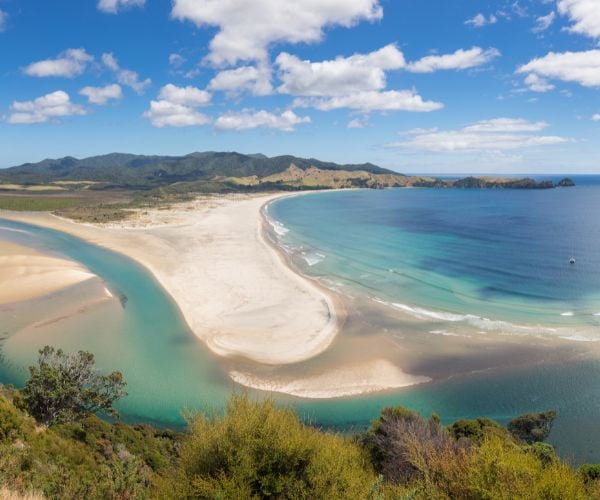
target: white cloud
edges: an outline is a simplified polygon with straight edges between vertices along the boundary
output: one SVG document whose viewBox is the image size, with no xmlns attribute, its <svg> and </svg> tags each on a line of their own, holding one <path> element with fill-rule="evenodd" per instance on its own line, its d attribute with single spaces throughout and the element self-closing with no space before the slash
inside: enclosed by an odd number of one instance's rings
<svg viewBox="0 0 600 500">
<path fill-rule="evenodd" d="M 525 79 L 525 83 L 529 90 L 536 92 L 546 92 L 554 89 L 556 87 L 545 79 L 540 77 L 534 73 L 530 73 Z"/>
<path fill-rule="evenodd" d="M 210 118 L 194 109 L 183 105 L 172 103 L 168 101 L 156 101 L 152 100 L 150 104 L 150 110 L 146 111 L 143 116 L 149 119 L 153 126 L 160 128 L 167 126 L 178 127 L 196 126 L 203 125 L 210 123 Z"/>
<path fill-rule="evenodd" d="M 217 91 L 224 91 L 231 95 L 236 95 L 242 92 L 249 92 L 256 96 L 262 96 L 271 94 L 273 89 L 271 83 L 271 71 L 265 64 L 258 67 L 252 66 L 244 66 L 229 70 L 225 70 L 218 73 L 209 83 L 208 88 Z"/>
<path fill-rule="evenodd" d="M 106 67 L 110 69 L 116 76 L 118 82 L 133 89 L 136 93 L 141 94 L 144 92 L 145 88 L 151 84 L 151 79 L 146 79 L 141 82 L 138 73 L 130 70 L 121 68 L 117 60 L 112 53 L 104 53 L 102 56 L 102 61 Z"/>
<path fill-rule="evenodd" d="M 392 90 L 390 91 L 365 91 L 342 96 L 335 96 L 328 98 L 297 98 L 294 102 L 294 107 L 313 107 L 322 111 L 329 111 L 342 108 L 346 108 L 366 113 L 374 111 L 399 111 L 428 112 L 438 110 L 443 108 L 443 104 L 431 101 L 425 101 L 413 90 L 406 90 L 398 91 Z"/>
<path fill-rule="evenodd" d="M 495 24 L 498 20 L 496 16 L 492 14 L 488 17 L 481 13 L 479 13 L 472 18 L 471 18 L 464 22 L 467 25 L 471 25 L 478 28 L 483 27 L 487 25 Z"/>
<path fill-rule="evenodd" d="M 103 12 L 107 13 L 116 14 L 120 9 L 124 9 L 132 7 L 140 7 L 144 6 L 146 0 L 99 0 L 98 5 L 98 9 Z"/>
<path fill-rule="evenodd" d="M 547 127 L 547 123 L 541 122 L 533 123 L 523 119 L 500 118 L 478 122 L 458 130 L 447 131 L 431 130 L 413 130 L 403 134 L 407 139 L 386 145 L 391 148 L 437 153 L 493 152 L 526 149 L 560 144 L 570 141 L 566 138 L 557 136 L 545 136 L 531 134 Z"/>
<path fill-rule="evenodd" d="M 182 66 L 186 61 L 184 57 L 179 54 L 175 53 L 171 53 L 169 56 L 169 64 L 175 68 L 178 68 Z"/>
<path fill-rule="evenodd" d="M 462 130 L 466 132 L 484 132 L 488 133 L 497 132 L 535 132 L 543 130 L 549 126 L 546 122 L 531 122 L 527 120 L 518 118 L 496 118 L 498 119 L 484 120 L 468 126 Z"/>
<path fill-rule="evenodd" d="M 591 50 L 589 51 L 556 53 L 552 52 L 543 57 L 535 59 L 517 69 L 517 72 L 523 74 L 533 74 L 541 78 L 555 79 L 570 82 L 575 82 L 587 87 L 600 87 L 600 50 Z"/>
<path fill-rule="evenodd" d="M 0 9 L 0 32 L 1 32 L 5 31 L 6 27 L 7 20 L 8 18 L 8 14 L 4 11 Z"/>
<path fill-rule="evenodd" d="M 209 92 L 190 86 L 182 87 L 178 87 L 172 84 L 166 84 L 161 90 L 159 94 L 159 99 L 186 106 L 197 107 L 209 105 L 211 100 L 211 95 Z"/>
<path fill-rule="evenodd" d="M 599 113 L 592 115 L 592 120 L 595 121 L 600 121 L 600 113 Z"/>
<path fill-rule="evenodd" d="M 406 64 L 402 52 L 394 45 L 388 45 L 376 51 L 366 54 L 356 54 L 347 58 L 339 57 L 333 60 L 318 62 L 304 61 L 289 53 L 281 53 L 275 61 L 279 69 L 279 76 L 283 83 L 278 89 L 278 92 L 300 96 L 338 96 L 358 92 L 378 90 L 385 88 L 386 84 L 385 71 L 403 68 Z"/>
<path fill-rule="evenodd" d="M 294 130 L 296 125 L 310 123 L 311 121 L 309 117 L 300 117 L 290 110 L 285 111 L 281 114 L 274 114 L 264 110 L 256 112 L 245 111 L 241 112 L 231 112 L 219 116 L 215 122 L 215 128 L 222 130 L 244 130 L 260 128 L 269 128 L 289 132 Z"/>
<path fill-rule="evenodd" d="M 72 103 L 68 94 L 63 91 L 56 91 L 37 98 L 31 101 L 14 101 L 10 107 L 10 114 L 7 121 L 12 124 L 30 124 L 47 122 L 51 119 L 73 115 L 85 115 L 87 111 L 83 107 Z"/>
<path fill-rule="evenodd" d="M 357 118 L 350 120 L 347 125 L 347 128 L 352 129 L 361 129 L 365 127 L 365 125 L 360 119 Z"/>
<path fill-rule="evenodd" d="M 451 54 L 441 55 L 430 55 L 408 65 L 407 70 L 414 73 L 431 73 L 440 70 L 461 70 L 483 65 L 500 56 L 500 52 L 494 48 L 490 48 L 486 50 L 479 47 L 474 47 L 468 50 L 460 49 Z"/>
<path fill-rule="evenodd" d="M 210 104 L 211 96 L 208 92 L 191 86 L 183 87 L 178 87 L 172 84 L 168 84 L 163 87 L 160 92 L 157 100 L 152 100 L 150 104 L 150 109 L 145 112 L 143 116 L 149 119 L 153 126 L 160 128 L 167 126 L 177 127 L 198 126 L 210 123 L 210 118 L 196 109 Z"/>
<path fill-rule="evenodd" d="M 79 94 L 88 98 L 89 103 L 99 105 L 103 105 L 112 100 L 118 100 L 122 98 L 122 90 L 119 84 L 113 84 L 102 87 L 98 87 L 86 86 L 79 91 Z"/>
<path fill-rule="evenodd" d="M 600 2 L 597 0 L 558 0 L 558 10 L 563 15 L 567 15 L 574 23 L 570 31 L 584 35 L 593 38 L 600 38 Z"/>
<path fill-rule="evenodd" d="M 383 11 L 377 0 L 297 0 L 293 1 L 275 0 L 255 0 L 251 2 L 247 0 L 173 0 L 172 16 L 174 19 L 191 21 L 200 27 L 209 26 L 218 26 L 218 32 L 210 43 L 209 61 L 217 65 L 234 64 L 240 61 L 266 61 L 268 47 L 275 42 L 302 43 L 318 42 L 322 39 L 324 27 L 339 26 L 350 27 L 363 20 L 374 21 L 382 18 Z"/>
<path fill-rule="evenodd" d="M 554 22 L 556 18 L 556 14 L 553 10 L 552 12 L 545 16 L 541 16 L 536 19 L 536 23 L 532 31 L 535 33 L 539 33 L 544 31 L 548 29 Z"/>
<path fill-rule="evenodd" d="M 68 49 L 59 54 L 57 58 L 43 60 L 32 63 L 23 69 L 24 73 L 30 76 L 39 77 L 63 77 L 72 78 L 82 74 L 85 70 L 88 64 L 93 61 L 93 57 L 86 52 L 82 47 L 77 49 Z"/>
</svg>

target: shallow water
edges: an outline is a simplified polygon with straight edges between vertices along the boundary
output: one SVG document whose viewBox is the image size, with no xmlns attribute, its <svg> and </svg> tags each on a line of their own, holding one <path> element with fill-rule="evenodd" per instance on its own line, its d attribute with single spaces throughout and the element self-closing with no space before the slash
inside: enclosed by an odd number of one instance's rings
<svg viewBox="0 0 600 500">
<path fill-rule="evenodd" d="M 357 358 L 386 356 L 410 373 L 432 375 L 435 383 L 368 396 L 316 401 L 276 395 L 277 401 L 294 406 L 307 421 L 342 429 L 362 429 L 387 405 L 403 404 L 428 414 L 435 411 L 446 421 L 483 415 L 504 421 L 523 412 L 553 408 L 560 412 L 552 439 L 563 455 L 580 461 L 600 460 L 600 365 L 597 347 L 600 280 L 600 221 L 595 215 L 600 203 L 600 188 L 592 184 L 573 189 L 538 192 L 403 190 L 327 193 L 284 199 L 269 206 L 269 214 L 282 224 L 275 230 L 299 267 L 342 293 L 351 309 L 347 324 L 330 350 L 312 361 L 280 369 L 281 374 L 306 373 Z M 87 349 L 95 353 L 101 368 L 123 370 L 130 394 L 119 406 L 127 421 L 149 421 L 165 425 L 182 425 L 182 408 L 220 408 L 235 385 L 227 377 L 223 362 L 215 358 L 189 331 L 173 301 L 143 267 L 121 255 L 56 231 L 0 220 L 0 237 L 81 262 L 97 274 L 116 297 L 127 297 L 126 301 L 113 300 L 39 330 L 21 330 L 7 319 L 45 309 L 59 311 L 98 292 L 91 284 L 67 291 L 48 300 L 0 310 L 0 323 L 3 333 L 0 381 L 21 384 L 38 348 L 49 342 L 68 350 Z M 572 334 L 589 342 L 577 342 L 560 338 Z M 575 267 L 567 264 L 571 254 L 578 258 Z"/>
</svg>

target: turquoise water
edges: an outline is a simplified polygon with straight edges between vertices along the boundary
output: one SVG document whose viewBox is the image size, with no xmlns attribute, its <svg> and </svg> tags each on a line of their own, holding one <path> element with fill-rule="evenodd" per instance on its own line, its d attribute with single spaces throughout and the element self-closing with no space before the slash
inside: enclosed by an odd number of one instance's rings
<svg viewBox="0 0 600 500">
<path fill-rule="evenodd" d="M 563 336 L 579 336 L 590 342 L 559 341 L 574 346 L 574 355 L 564 359 L 554 356 L 544 363 L 496 366 L 494 370 L 459 371 L 453 376 L 439 378 L 434 383 L 370 396 L 321 401 L 275 396 L 283 404 L 291 404 L 309 422 L 345 430 L 363 428 L 387 405 L 404 404 L 425 413 L 438 412 L 446 422 L 483 415 L 504 421 L 523 412 L 554 408 L 560 412 L 552 439 L 563 455 L 579 461 L 600 460 L 600 364 L 594 350 L 598 326 L 600 282 L 600 221 L 596 216 L 600 203 L 600 186 L 592 183 L 573 189 L 538 192 L 403 190 L 327 193 L 284 199 L 269 206 L 269 214 L 284 224 L 280 243 L 286 245 L 302 270 L 355 297 L 355 304 L 374 328 L 386 325 L 381 337 L 396 335 L 395 303 L 403 305 L 399 312 L 415 314 L 419 323 L 398 321 L 402 342 L 418 343 L 421 336 L 428 338 L 427 349 L 455 338 L 427 334 L 432 329 L 454 333 L 472 330 L 491 334 L 522 335 L 521 327 L 554 328 Z M 0 220 L 0 237 L 79 261 L 101 277 L 113 294 L 128 297 L 123 307 L 114 305 L 109 319 L 91 317 L 68 325 L 68 332 L 55 343 L 69 350 L 88 349 L 94 352 L 102 369 L 122 369 L 128 382 L 129 395 L 119 406 L 126 421 L 149 421 L 164 425 L 182 425 L 182 408 L 220 408 L 234 386 L 219 363 L 190 332 L 172 300 L 145 269 L 123 256 L 56 231 Z M 5 332 L 0 381 L 21 384 L 39 346 L 34 342 L 14 350 L 9 332 Z M 453 361 L 440 355 L 423 364 L 424 369 Z M 358 332 L 349 330 L 348 336 L 361 340 L 361 321 L 356 322 Z M 370 303 L 379 308 L 376 316 L 370 316 Z M 12 312 L 0 309 L 0 322 Z M 567 263 L 572 254 L 578 261 L 574 267 Z M 343 341 L 331 349 L 343 352 Z M 593 354 L 579 357 L 582 350 Z M 390 317 L 379 311 L 389 309 Z"/>
<path fill-rule="evenodd" d="M 102 278 L 113 294 L 126 297 L 125 305 L 115 318 L 96 318 L 67 326 L 68 335 L 51 343 L 68 351 L 84 349 L 94 352 L 101 370 L 122 370 L 128 383 L 128 397 L 119 405 L 119 409 L 127 420 L 153 421 L 168 425 L 182 424 L 181 411 L 185 408 L 221 407 L 231 387 L 217 362 L 197 340 L 189 330 L 176 305 L 145 269 L 124 256 L 90 244 L 60 232 L 0 219 L 0 238 L 78 261 Z M 27 376 L 26 367 L 34 360 L 41 345 L 34 340 L 27 350 L 19 348 L 18 352 L 23 354 L 22 359 L 11 358 L 11 339 L 5 341 L 4 363 L 0 363 L 0 381 L 20 385 Z M 4 314 L 11 311 L 0 311 L 0 323 Z"/>
</svg>

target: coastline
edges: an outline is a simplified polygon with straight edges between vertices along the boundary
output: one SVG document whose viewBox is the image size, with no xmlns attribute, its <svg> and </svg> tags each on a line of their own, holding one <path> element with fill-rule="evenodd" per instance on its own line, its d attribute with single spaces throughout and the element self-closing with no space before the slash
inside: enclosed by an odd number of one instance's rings
<svg viewBox="0 0 600 500">
<path fill-rule="evenodd" d="M 254 196 L 207 197 L 174 206 L 167 210 L 140 211 L 131 220 L 103 225 L 81 224 L 47 214 L 33 213 L 0 212 L 0 217 L 59 230 L 128 256 L 146 268 L 176 302 L 192 332 L 214 353 L 224 359 L 229 376 L 235 382 L 258 390 L 280 392 L 307 398 L 333 398 L 382 391 L 427 382 L 428 378 L 406 374 L 387 360 L 381 358 L 338 364 L 309 371 L 297 377 L 282 374 L 265 377 L 263 368 L 291 366 L 317 357 L 326 351 L 335 340 L 346 317 L 343 301 L 316 280 L 304 275 L 294 268 L 287 255 L 268 235 L 270 222 L 263 212 L 268 204 L 283 197 L 313 194 L 308 193 L 276 193 Z"/>
</svg>

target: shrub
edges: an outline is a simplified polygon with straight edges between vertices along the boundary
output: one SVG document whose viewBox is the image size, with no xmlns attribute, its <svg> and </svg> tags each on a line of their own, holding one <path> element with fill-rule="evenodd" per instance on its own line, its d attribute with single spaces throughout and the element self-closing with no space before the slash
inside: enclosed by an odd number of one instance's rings
<svg viewBox="0 0 600 500">
<path fill-rule="evenodd" d="M 553 423 L 556 417 L 556 411 L 548 411 L 540 413 L 532 413 L 520 416 L 512 420 L 508 424 L 508 429 L 514 436 L 523 441 L 530 444 L 536 442 L 544 441 L 547 438 L 551 431 Z"/>
<path fill-rule="evenodd" d="M 586 484 L 589 484 L 600 480 L 600 464 L 584 464 L 579 467 L 579 472 L 583 479 Z"/>
<path fill-rule="evenodd" d="M 246 395 L 234 395 L 228 404 L 225 415 L 207 418 L 202 415 L 195 416 L 190 423 L 190 434 L 182 448 L 180 467 L 176 476 L 162 484 L 160 496 L 167 498 L 267 498 L 322 499 L 367 498 L 376 480 L 363 450 L 357 445 L 340 436 L 321 432 L 300 423 L 293 411 L 286 409 L 276 409 L 271 401 L 253 403 Z"/>
<path fill-rule="evenodd" d="M 498 423 L 488 418 L 478 418 L 473 420 L 462 419 L 455 422 L 448 427 L 449 432 L 456 440 L 463 439 L 468 439 L 474 443 L 481 443 L 485 436 L 491 434 L 502 435 L 506 433 L 505 429 Z"/>
<path fill-rule="evenodd" d="M 373 425 L 367 438 L 367 442 L 377 468 L 387 480 L 397 483 L 406 483 L 419 479 L 423 479 L 429 474 L 429 462 L 434 454 L 441 453 L 452 456 L 457 453 L 460 447 L 450 436 L 447 430 L 442 426 L 437 418 L 432 418 L 427 421 L 419 414 L 402 407 L 385 408 L 380 417 Z"/>
</svg>

